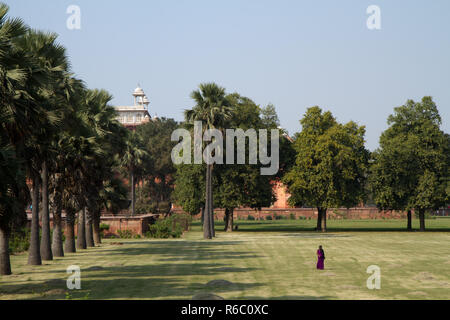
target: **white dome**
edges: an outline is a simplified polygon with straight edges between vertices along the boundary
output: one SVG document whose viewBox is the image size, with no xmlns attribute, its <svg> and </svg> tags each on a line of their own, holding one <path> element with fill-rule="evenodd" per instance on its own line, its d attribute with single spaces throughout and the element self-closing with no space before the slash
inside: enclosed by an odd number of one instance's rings
<svg viewBox="0 0 450 320">
<path fill-rule="evenodd" d="M 149 104 L 150 102 L 147 96 L 144 96 L 143 101 L 144 104 Z"/>
<path fill-rule="evenodd" d="M 145 94 L 143 90 L 143 89 L 138 86 L 134 91 L 133 96 L 144 96 Z"/>
</svg>

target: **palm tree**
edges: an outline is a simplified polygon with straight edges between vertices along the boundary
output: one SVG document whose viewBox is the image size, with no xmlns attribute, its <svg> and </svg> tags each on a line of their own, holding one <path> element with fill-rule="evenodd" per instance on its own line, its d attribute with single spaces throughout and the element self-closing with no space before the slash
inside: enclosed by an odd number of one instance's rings
<svg viewBox="0 0 450 320">
<path fill-rule="evenodd" d="M 203 130 L 213 129 L 217 129 L 221 130 L 225 124 L 226 120 L 231 117 L 232 109 L 230 102 L 227 100 L 226 96 L 225 89 L 214 83 L 206 83 L 199 86 L 200 90 L 196 90 L 192 92 L 191 97 L 195 102 L 196 104 L 191 110 L 185 110 L 185 121 L 192 125 L 196 121 L 201 121 L 203 125 Z M 206 187 L 205 204 L 203 230 L 205 239 L 210 239 L 215 236 L 214 226 L 213 207 L 212 176 L 213 164 L 207 164 L 206 175 Z"/>
<path fill-rule="evenodd" d="M 116 168 L 118 164 L 116 157 L 120 155 L 125 148 L 125 138 L 129 132 L 117 121 L 117 114 L 114 108 L 107 104 L 113 99 L 110 94 L 104 90 L 88 90 L 85 101 L 86 105 L 87 120 L 95 135 L 95 140 L 97 148 L 92 161 L 87 162 L 85 167 L 87 173 L 85 177 L 85 185 L 89 186 L 85 195 L 87 205 L 86 210 L 85 233 L 87 246 L 92 248 L 95 244 L 94 237 L 94 221 L 98 222 L 102 203 L 101 192 L 104 188 L 105 181 L 112 179 L 117 173 Z"/>
<path fill-rule="evenodd" d="M 51 149 L 56 150 L 56 154 L 52 163 L 52 173 L 50 177 L 51 200 L 53 217 L 53 227 L 52 250 L 53 256 L 60 257 L 64 256 L 62 233 L 63 232 L 62 223 L 63 195 L 65 191 L 70 190 L 70 172 L 65 169 L 72 167 L 72 155 L 69 153 L 73 150 L 69 144 L 70 142 L 69 138 L 75 136 L 79 136 L 83 128 L 87 126 L 84 122 L 82 102 L 85 92 L 85 88 L 81 80 L 70 77 L 65 77 L 61 87 L 61 95 L 66 98 L 62 101 L 66 107 L 63 114 L 62 126 L 57 138 L 52 143 Z"/>
<path fill-rule="evenodd" d="M 1 135 L 0 136 L 0 221 L 0 275 L 11 275 L 11 269 L 9 255 L 9 235 L 15 219 L 21 214 L 25 219 L 25 207 L 29 200 L 29 195 L 25 177 L 25 172 L 23 164 L 16 156 L 16 152 L 12 146 L 5 143 Z"/>
<path fill-rule="evenodd" d="M 48 192 L 49 160 L 52 154 L 50 146 L 52 141 L 56 138 L 61 120 L 61 110 L 65 105 L 64 97 L 61 93 L 61 85 L 64 79 L 67 75 L 69 65 L 64 47 L 56 43 L 57 35 L 53 33 L 47 33 L 32 30 L 15 41 L 16 45 L 29 54 L 36 65 L 48 75 L 48 81 L 41 83 L 37 86 L 30 86 L 29 91 L 40 108 L 42 115 L 39 125 L 34 128 L 33 133 L 33 139 L 29 139 L 28 147 L 30 151 L 30 171 L 33 181 L 33 197 L 38 196 L 40 179 L 42 194 L 42 209 L 41 213 L 42 227 L 42 237 L 40 245 L 40 249 L 37 249 L 39 238 L 37 222 L 32 220 L 32 226 L 30 249 L 29 264 L 39 264 L 39 259 L 35 257 L 40 254 L 43 260 L 53 260 L 51 248 L 49 214 Z"/>
<path fill-rule="evenodd" d="M 146 150 L 143 148 L 141 139 L 135 131 L 130 133 L 125 145 L 125 148 L 121 163 L 123 167 L 127 169 L 130 176 L 131 196 L 132 215 L 135 215 L 135 184 L 136 186 L 135 177 L 135 173 L 137 169 L 149 156 Z"/>
<path fill-rule="evenodd" d="M 94 213 L 93 218 L 93 231 L 94 241 L 96 245 L 101 244 L 100 229 L 100 218 L 101 210 L 105 209 L 109 212 L 116 214 L 122 210 L 129 207 L 128 196 L 128 192 L 121 179 L 113 177 L 110 180 L 104 181 L 104 188 L 100 191 L 99 196 L 99 200 L 97 209 Z"/>
<path fill-rule="evenodd" d="M 26 53 L 15 46 L 14 41 L 24 35 L 28 29 L 20 19 L 7 18 L 9 7 L 4 4 L 0 3 L 0 178 L 1 183 L 0 192 L 0 274 L 11 274 L 9 258 L 9 234 L 13 223 L 17 215 L 24 214 L 24 206 L 29 202 L 23 192 L 26 186 L 23 168 L 23 153 L 25 142 L 39 115 L 37 105 L 30 102 L 30 96 L 26 89 L 27 83 L 36 83 L 38 73 L 36 66 Z"/>
</svg>

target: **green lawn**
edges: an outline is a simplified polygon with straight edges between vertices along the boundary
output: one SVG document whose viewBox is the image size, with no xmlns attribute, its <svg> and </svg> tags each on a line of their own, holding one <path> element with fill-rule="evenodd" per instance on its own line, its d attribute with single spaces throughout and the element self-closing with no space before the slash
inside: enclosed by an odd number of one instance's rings
<svg viewBox="0 0 450 320">
<path fill-rule="evenodd" d="M 388 220 L 328 220 L 329 232 L 325 234 L 311 232 L 315 220 L 237 221 L 240 230 L 231 234 L 218 231 L 217 238 L 211 241 L 203 241 L 198 222 L 194 224 L 193 229 L 180 240 L 108 240 L 100 247 L 90 249 L 48 262 L 41 266 L 27 266 L 27 253 L 12 256 L 13 276 L 0 277 L 0 299 L 65 299 L 67 291 L 65 284 L 67 266 L 80 265 L 82 290 L 70 291 L 70 297 L 77 299 L 189 299 L 197 293 L 213 293 L 228 299 L 450 299 L 450 219 L 443 218 L 425 221 L 431 232 L 403 232 L 406 221 Z M 381 290 L 369 290 L 366 286 L 366 268 L 370 265 L 378 265 L 381 269 Z M 325 271 L 315 270 L 315 252 L 319 244 L 323 245 L 326 254 Z M 234 284 L 226 286 L 206 286 L 210 280 L 228 280 Z M 223 227 L 218 224 L 217 231 Z"/>
</svg>

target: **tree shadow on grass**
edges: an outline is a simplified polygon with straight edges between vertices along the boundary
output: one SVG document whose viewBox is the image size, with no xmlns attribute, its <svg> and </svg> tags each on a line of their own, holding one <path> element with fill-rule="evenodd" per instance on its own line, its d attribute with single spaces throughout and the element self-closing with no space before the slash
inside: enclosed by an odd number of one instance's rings
<svg viewBox="0 0 450 320">
<path fill-rule="evenodd" d="M 241 241 L 216 241 L 212 242 L 194 241 L 187 240 L 174 242 L 170 241 L 156 241 L 140 242 L 141 247 L 133 248 L 126 247 L 122 248 L 117 248 L 105 249 L 104 252 L 108 252 L 108 255 L 139 256 L 142 255 L 157 255 L 161 256 L 160 261 L 176 261 L 183 260 L 187 261 L 192 260 L 198 261 L 203 260 L 234 259 L 240 259 L 257 258 L 261 256 L 248 251 L 230 251 L 226 246 L 234 245 L 244 243 Z"/>
<path fill-rule="evenodd" d="M 241 258 L 250 259 L 258 257 L 250 252 L 243 252 L 227 251 L 223 246 L 215 248 L 212 243 L 202 243 L 161 241 L 150 242 L 134 242 L 143 245 L 138 248 L 129 248 L 125 246 L 117 246 L 100 250 L 105 257 L 117 256 L 104 265 L 100 262 L 90 261 L 86 262 L 80 261 L 82 290 L 68 290 L 66 286 L 67 275 L 65 270 L 48 270 L 42 269 L 35 272 L 45 274 L 48 278 L 39 282 L 2 282 L 0 289 L 0 300 L 2 294 L 24 295 L 34 294 L 33 299 L 65 299 L 67 292 L 72 298 L 105 299 L 165 299 L 174 297 L 187 299 L 200 292 L 219 294 L 233 291 L 240 292 L 264 285 L 259 283 L 235 283 L 230 286 L 211 288 L 204 283 L 186 281 L 183 277 L 195 277 L 202 279 L 207 276 L 209 281 L 213 277 L 220 280 L 224 275 L 240 272 L 250 272 L 258 268 L 235 268 L 223 263 L 201 263 L 207 259 L 214 261 L 221 259 L 234 259 Z M 148 264 L 137 265 L 139 256 L 156 255 L 158 256 Z M 86 250 L 87 255 L 96 256 L 99 252 L 95 250 Z M 129 256 L 134 256 L 134 261 L 127 260 Z M 135 263 L 132 265 L 123 265 L 127 263 Z M 90 270 L 94 263 L 96 268 Z M 231 243 L 223 242 L 224 246 Z"/>
<path fill-rule="evenodd" d="M 40 283 L 2 285 L 0 292 L 0 299 L 2 294 L 6 294 L 25 295 L 29 294 L 38 295 L 30 299 L 35 299 L 39 300 L 44 299 L 65 299 L 67 292 L 74 298 L 82 299 L 85 297 L 89 299 L 178 299 L 189 299 L 197 293 L 207 293 L 220 294 L 233 291 L 240 292 L 261 286 L 264 284 L 256 283 L 234 283 L 230 286 L 208 287 L 206 283 L 194 282 L 186 282 L 178 277 L 189 274 L 201 274 L 205 275 L 220 274 L 212 269 L 206 269 L 202 267 L 197 271 L 191 272 L 187 270 L 172 277 L 162 277 L 156 274 L 153 276 L 149 275 L 149 269 L 138 266 L 130 266 L 121 268 L 106 268 L 106 272 L 100 272 L 96 274 L 86 275 L 81 274 L 81 290 L 68 290 L 64 281 L 48 285 L 44 282 Z M 249 270 L 241 270 L 241 272 L 245 272 Z M 223 270 L 219 273 L 223 275 Z"/>
</svg>

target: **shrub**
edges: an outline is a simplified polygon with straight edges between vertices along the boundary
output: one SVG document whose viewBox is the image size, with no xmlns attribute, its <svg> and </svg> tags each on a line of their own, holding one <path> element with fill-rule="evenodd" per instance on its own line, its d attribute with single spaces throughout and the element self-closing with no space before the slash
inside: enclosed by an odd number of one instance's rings
<svg viewBox="0 0 450 320">
<path fill-rule="evenodd" d="M 294 213 L 290 213 L 289 218 L 291 220 L 296 220 L 296 215 Z"/>
<path fill-rule="evenodd" d="M 26 228 L 22 228 L 12 232 L 9 238 L 9 248 L 10 254 L 13 254 L 23 252 L 28 250 L 30 245 L 29 241 L 30 235 L 30 229 Z"/>
<path fill-rule="evenodd" d="M 125 239 L 129 239 L 136 238 L 136 236 L 137 234 L 131 230 L 118 230 L 119 239 L 120 238 Z"/>
<path fill-rule="evenodd" d="M 286 217 L 282 215 L 279 215 L 275 214 L 274 216 L 275 220 L 281 220 L 286 219 Z"/>
<path fill-rule="evenodd" d="M 108 224 L 102 223 L 101 223 L 99 227 L 100 228 L 100 232 L 101 231 L 109 230 L 110 226 Z"/>
<path fill-rule="evenodd" d="M 267 215 L 265 219 L 268 220 L 273 220 L 272 216 L 268 215 L 268 217 Z"/>
<path fill-rule="evenodd" d="M 191 215 L 183 214 L 176 214 L 165 218 L 157 220 L 155 223 L 149 226 L 149 230 L 146 234 L 146 237 L 151 238 L 160 238 L 164 239 L 171 238 L 180 238 L 184 232 L 189 230 L 192 219 Z"/>
<path fill-rule="evenodd" d="M 256 220 L 254 216 L 249 214 L 247 218 L 247 220 L 253 221 Z"/>
</svg>

